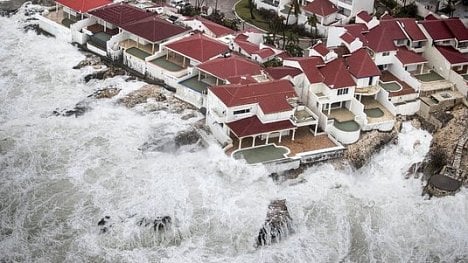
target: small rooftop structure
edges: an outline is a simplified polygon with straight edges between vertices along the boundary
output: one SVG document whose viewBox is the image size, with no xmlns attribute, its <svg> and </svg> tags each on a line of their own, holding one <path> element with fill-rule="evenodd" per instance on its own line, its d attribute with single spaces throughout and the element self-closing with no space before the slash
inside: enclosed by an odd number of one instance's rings
<svg viewBox="0 0 468 263">
<path fill-rule="evenodd" d="M 338 11 L 338 9 L 335 4 L 334 4 L 328 0 L 315 0 L 311 2 L 307 2 L 307 4 L 302 8 L 307 12 L 308 12 L 324 17 L 334 13 Z"/>
</svg>

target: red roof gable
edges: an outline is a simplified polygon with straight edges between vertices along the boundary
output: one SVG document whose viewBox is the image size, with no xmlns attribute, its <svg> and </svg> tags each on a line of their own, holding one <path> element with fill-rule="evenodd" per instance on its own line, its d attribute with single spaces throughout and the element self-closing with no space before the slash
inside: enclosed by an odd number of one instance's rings
<svg viewBox="0 0 468 263">
<path fill-rule="evenodd" d="M 359 18 L 366 22 L 368 22 L 372 20 L 372 16 L 370 16 L 368 12 L 363 10 L 364 11 L 359 12 L 357 15 Z"/>
<path fill-rule="evenodd" d="M 324 77 L 318 69 L 317 66 L 319 65 L 323 65 L 322 60 L 320 60 L 312 58 L 311 59 L 307 59 L 299 60 L 299 64 L 310 83 L 319 83 L 324 81 Z"/>
<path fill-rule="evenodd" d="M 257 83 L 257 82 L 251 75 L 245 74 L 247 75 L 241 75 L 229 77 L 226 80 L 231 84 L 241 84 L 245 85 L 246 84 Z"/>
<path fill-rule="evenodd" d="M 118 3 L 99 8 L 88 13 L 93 16 L 94 16 L 114 25 L 120 27 L 125 24 L 145 18 L 153 15 L 154 14 L 133 6 L 129 5 L 125 3 Z"/>
<path fill-rule="evenodd" d="M 380 76 L 381 72 L 380 71 L 365 49 L 360 49 L 353 53 L 348 57 L 346 59 L 347 64 L 349 68 L 348 69 L 351 74 L 357 78 L 362 78 L 374 76 Z"/>
<path fill-rule="evenodd" d="M 417 24 L 415 19 L 409 18 L 405 18 L 399 20 L 401 26 L 411 39 L 413 41 L 418 41 L 427 40 L 427 38 L 426 37 Z"/>
<path fill-rule="evenodd" d="M 75 11 L 79 12 L 80 13 L 85 13 L 93 9 L 110 4 L 113 1 L 107 0 L 56 0 L 56 2 L 60 4 L 68 7 Z"/>
<path fill-rule="evenodd" d="M 264 59 L 265 58 L 267 58 L 274 55 L 276 53 L 270 48 L 263 48 L 259 50 L 252 53 L 252 54 L 256 54 L 260 56 L 260 57 Z"/>
<path fill-rule="evenodd" d="M 246 59 L 239 56 L 232 55 L 226 58 L 221 57 L 207 61 L 197 66 L 199 69 L 217 77 L 224 80 L 230 77 L 238 76 L 243 75 L 257 75 L 261 74 L 262 67 L 258 64 Z"/>
<path fill-rule="evenodd" d="M 325 67 L 320 68 L 320 71 L 324 77 L 324 83 L 330 87 L 330 88 L 335 89 L 347 87 L 354 86 L 356 85 L 353 79 L 350 74 L 347 70 L 345 65 L 342 59 L 335 59 L 327 64 Z"/>
<path fill-rule="evenodd" d="M 233 32 L 235 31 L 231 29 L 216 23 L 207 19 L 200 17 L 196 17 L 196 19 L 200 21 L 206 27 L 217 37 L 235 33 Z"/>
<path fill-rule="evenodd" d="M 427 60 L 423 57 L 421 55 L 409 50 L 405 47 L 400 47 L 396 54 L 397 59 L 399 59 L 403 65 L 414 64 L 418 64 L 427 62 Z"/>
<path fill-rule="evenodd" d="M 394 41 L 397 40 L 406 39 L 406 36 L 401 29 L 396 20 L 384 20 L 380 22 L 379 26 L 372 28 L 366 36 L 368 41 L 368 46 L 375 52 L 396 51 L 397 47 L 395 46 Z"/>
<path fill-rule="evenodd" d="M 322 43 L 318 43 L 311 47 L 311 48 L 318 52 L 321 56 L 326 56 L 329 52 L 328 48 Z"/>
<path fill-rule="evenodd" d="M 425 29 L 431 37 L 432 39 L 436 41 L 441 40 L 445 40 L 454 38 L 454 37 L 451 32 L 447 27 L 445 23 L 441 20 L 426 20 L 421 22 L 421 24 Z"/>
<path fill-rule="evenodd" d="M 446 46 L 436 46 L 437 50 L 442 54 L 449 63 L 453 65 L 456 64 L 468 64 L 468 54 L 466 53 L 461 53 L 452 47 Z"/>
<path fill-rule="evenodd" d="M 459 41 L 467 41 L 468 39 L 468 30 L 465 26 L 461 21 L 460 19 L 447 19 L 443 20 L 447 27 L 451 32 L 455 38 Z"/>
<path fill-rule="evenodd" d="M 438 20 L 438 19 L 433 13 L 429 13 L 425 18 L 424 16 L 424 20 Z"/>
<path fill-rule="evenodd" d="M 147 40 L 151 42 L 159 42 L 189 31 L 189 30 L 182 27 L 161 19 L 155 16 L 151 16 L 122 26 L 123 29 Z"/>
<path fill-rule="evenodd" d="M 231 130 L 238 138 L 255 135 L 259 134 L 292 129 L 296 127 L 288 120 L 281 121 L 269 123 L 263 123 L 255 116 L 243 119 L 229 123 L 226 123 Z"/>
<path fill-rule="evenodd" d="M 308 2 L 306 6 L 303 7 L 304 10 L 311 13 L 324 17 L 329 15 L 338 11 L 338 8 L 332 3 L 328 0 L 315 0 L 312 2 Z"/>
<path fill-rule="evenodd" d="M 243 34 L 239 34 L 234 40 L 234 42 L 238 44 L 241 49 L 242 49 L 249 54 L 253 54 L 253 53 L 258 51 L 259 50 L 259 46 L 258 45 L 248 41 L 248 36 L 247 36 Z"/>
<path fill-rule="evenodd" d="M 287 76 L 289 76 L 293 77 L 298 75 L 302 73 L 303 72 L 299 69 L 292 67 L 285 66 L 282 66 L 278 67 L 274 67 L 266 68 L 265 70 L 272 78 L 276 80 L 281 79 Z"/>
<path fill-rule="evenodd" d="M 349 24 L 342 27 L 346 29 L 346 33 L 344 33 L 341 37 L 345 42 L 349 44 L 355 40 L 357 37 L 363 44 L 363 46 L 367 46 L 368 41 L 364 35 L 364 33 L 365 33 L 369 32 L 367 26 L 364 24 Z"/>
<path fill-rule="evenodd" d="M 274 80 L 274 81 L 255 83 L 245 85 L 235 84 L 224 85 L 210 88 L 210 89 L 226 106 L 231 107 L 258 103 L 263 112 L 266 114 L 281 112 L 293 109 L 286 99 L 298 97 L 297 96 L 291 83 L 287 80 Z"/>
<path fill-rule="evenodd" d="M 228 46 L 218 41 L 201 34 L 195 34 L 190 36 L 171 43 L 165 46 L 169 49 L 172 50 L 192 59 L 194 59 L 200 62 L 204 62 L 216 56 L 224 53 L 229 50 Z"/>
</svg>

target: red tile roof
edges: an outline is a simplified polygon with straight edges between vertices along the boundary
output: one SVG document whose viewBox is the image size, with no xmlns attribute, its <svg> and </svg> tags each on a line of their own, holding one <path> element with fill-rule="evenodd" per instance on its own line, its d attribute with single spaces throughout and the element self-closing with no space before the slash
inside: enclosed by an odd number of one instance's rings
<svg viewBox="0 0 468 263">
<path fill-rule="evenodd" d="M 107 0 L 56 0 L 56 2 L 60 4 L 68 7 L 75 11 L 79 12 L 80 13 L 85 13 L 93 9 L 110 4 L 113 1 Z"/>
<path fill-rule="evenodd" d="M 363 35 L 368 32 L 370 32 L 365 24 L 349 24 L 342 27 L 346 29 L 346 33 L 341 36 L 342 39 L 348 43 L 348 44 L 352 42 L 357 38 L 363 43 L 363 46 L 367 46 L 368 42 L 365 36 Z"/>
<path fill-rule="evenodd" d="M 285 66 L 282 66 L 278 67 L 274 67 L 266 68 L 265 70 L 272 78 L 276 80 L 281 79 L 287 76 L 289 76 L 293 77 L 298 75 L 302 73 L 303 72 L 299 69 L 292 67 Z"/>
<path fill-rule="evenodd" d="M 449 63 L 453 65 L 458 64 L 468 64 L 468 54 L 466 53 L 461 53 L 452 47 L 448 46 L 436 46 L 437 50 L 444 56 Z"/>
<path fill-rule="evenodd" d="M 328 54 L 329 52 L 328 48 L 322 43 L 320 43 L 322 42 L 318 43 L 311 47 L 313 49 L 318 52 L 321 56 L 324 56 Z"/>
<path fill-rule="evenodd" d="M 260 57 L 264 59 L 265 58 L 267 58 L 274 55 L 276 53 L 270 48 L 263 48 L 256 51 L 251 54 L 256 54 L 260 56 Z"/>
<path fill-rule="evenodd" d="M 363 11 L 360 12 L 356 15 L 363 20 L 363 21 L 368 22 L 372 20 L 372 16 L 370 16 L 368 12 L 363 10 Z"/>
<path fill-rule="evenodd" d="M 413 41 L 418 41 L 427 40 L 427 38 L 426 37 L 417 24 L 415 19 L 411 18 L 401 18 L 403 19 L 399 19 L 400 24 L 403 29 L 408 35 L 411 39 Z"/>
<path fill-rule="evenodd" d="M 229 49 L 228 46 L 214 39 L 208 37 L 202 34 L 195 34 L 166 45 L 167 48 L 183 55 L 192 59 L 194 59 L 200 62 L 204 62 L 216 56 L 224 53 L 230 50 Z"/>
<path fill-rule="evenodd" d="M 424 16 L 424 20 L 438 20 L 438 19 L 434 14 L 430 13 L 425 17 Z"/>
<path fill-rule="evenodd" d="M 125 3 L 117 3 L 115 4 L 109 5 L 89 12 L 90 15 L 94 16 L 114 25 L 120 27 L 125 24 L 139 20 L 153 15 L 153 13 L 144 11 L 145 10 L 129 5 Z"/>
<path fill-rule="evenodd" d="M 233 34 L 235 31 L 231 29 L 221 25 L 209 20 L 202 17 L 196 17 L 196 19 L 200 21 L 206 27 L 217 37 L 219 37 L 230 34 Z"/>
<path fill-rule="evenodd" d="M 320 71 L 324 77 L 324 83 L 333 89 L 343 88 L 346 87 L 355 86 L 356 84 L 347 69 L 342 59 L 335 59 L 327 64 L 325 67 L 320 68 Z"/>
<path fill-rule="evenodd" d="M 324 81 L 324 77 L 318 69 L 318 67 L 321 67 L 326 65 L 320 57 L 293 57 L 291 58 L 286 59 L 288 60 L 295 61 L 299 64 L 300 68 L 305 75 L 311 84 L 312 83 L 319 83 Z"/>
<path fill-rule="evenodd" d="M 248 36 L 247 36 L 243 34 L 239 34 L 234 40 L 234 42 L 238 44 L 241 49 L 242 49 L 249 54 L 251 54 L 259 50 L 259 46 L 258 45 L 248 41 Z"/>
<path fill-rule="evenodd" d="M 427 62 L 427 60 L 423 57 L 421 55 L 409 50 L 405 47 L 400 47 L 402 48 L 399 48 L 396 54 L 397 59 L 400 60 L 403 65 L 416 64 Z"/>
<path fill-rule="evenodd" d="M 366 37 L 368 41 L 368 46 L 375 52 L 396 51 L 397 47 L 395 46 L 394 41 L 397 40 L 406 39 L 406 36 L 401 29 L 396 20 L 381 20 L 379 26 L 373 28 L 367 33 Z"/>
<path fill-rule="evenodd" d="M 393 20 L 394 18 L 394 17 L 390 15 L 388 13 L 383 15 L 380 17 L 380 20 Z"/>
<path fill-rule="evenodd" d="M 226 123 L 231 130 L 238 138 L 260 134 L 278 131 L 293 129 L 296 127 L 288 120 L 281 121 L 269 123 L 263 123 L 255 116 L 243 119 L 229 123 Z"/>
<path fill-rule="evenodd" d="M 231 84 L 241 84 L 245 85 L 246 84 L 257 83 L 257 81 L 250 75 L 240 75 L 236 76 L 228 77 L 226 80 Z"/>
<path fill-rule="evenodd" d="M 127 31 L 132 33 L 147 40 L 151 42 L 159 42 L 189 31 L 188 29 L 182 27 L 161 19 L 155 16 L 151 16 L 134 22 L 120 26 Z"/>
<path fill-rule="evenodd" d="M 303 9 L 308 12 L 324 17 L 329 15 L 338 11 L 338 8 L 332 3 L 328 0 L 315 0 L 312 2 L 308 2 L 306 6 L 303 6 Z"/>
<path fill-rule="evenodd" d="M 227 57 L 221 57 L 207 61 L 197 66 L 200 70 L 208 73 L 215 76 L 220 79 L 224 80 L 230 77 L 238 76 L 243 75 L 257 75 L 261 74 L 262 67 L 258 64 L 242 57 L 234 55 Z"/>
<path fill-rule="evenodd" d="M 348 69 L 351 74 L 357 78 L 362 78 L 374 76 L 380 76 L 381 72 L 376 65 L 365 49 L 362 48 L 357 51 L 353 53 L 345 60 L 349 68 Z"/>
<path fill-rule="evenodd" d="M 431 37 L 433 40 L 437 41 L 442 40 L 446 40 L 454 38 L 453 34 L 452 33 L 444 22 L 443 20 L 425 20 L 420 22 L 421 24 L 425 29 Z"/>
<path fill-rule="evenodd" d="M 447 19 L 443 20 L 447 27 L 451 32 L 455 38 L 459 41 L 467 41 L 468 39 L 468 30 L 465 26 L 461 21 L 460 19 Z"/>
<path fill-rule="evenodd" d="M 281 112 L 293 109 L 286 99 L 297 97 L 292 84 L 287 80 L 275 80 L 273 81 L 248 84 L 246 85 L 232 84 L 214 87 L 210 88 L 210 89 L 226 106 L 231 107 L 251 104 L 258 103 L 263 112 L 266 114 Z"/>
</svg>

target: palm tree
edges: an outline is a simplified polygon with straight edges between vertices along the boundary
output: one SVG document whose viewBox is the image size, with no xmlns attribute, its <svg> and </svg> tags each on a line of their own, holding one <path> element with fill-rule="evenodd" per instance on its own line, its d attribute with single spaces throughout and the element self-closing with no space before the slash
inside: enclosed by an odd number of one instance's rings
<svg viewBox="0 0 468 263">
<path fill-rule="evenodd" d="M 289 17 L 290 19 L 291 12 L 293 12 L 293 14 L 296 18 L 296 20 L 295 24 L 297 24 L 298 21 L 297 20 L 298 16 L 301 11 L 301 7 L 300 0 L 291 0 L 287 6 L 289 6 L 287 17 L 285 21 L 286 25 L 283 29 L 283 49 L 285 49 L 286 43 L 286 31 L 288 27 L 287 26 L 289 22 Z"/>
<path fill-rule="evenodd" d="M 314 13 L 313 15 L 308 17 L 307 22 L 307 24 L 311 26 L 313 29 L 314 27 L 314 39 L 317 38 L 318 34 L 317 23 L 318 23 L 318 19 L 316 15 Z"/>
<path fill-rule="evenodd" d="M 253 0 L 248 0 L 249 9 L 250 13 L 251 19 L 255 20 L 255 17 L 253 13 L 254 5 Z"/>
</svg>

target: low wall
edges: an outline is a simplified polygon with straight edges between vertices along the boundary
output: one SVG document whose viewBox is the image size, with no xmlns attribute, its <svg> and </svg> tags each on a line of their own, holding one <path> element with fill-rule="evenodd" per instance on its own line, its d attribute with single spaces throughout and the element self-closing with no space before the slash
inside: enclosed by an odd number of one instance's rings
<svg viewBox="0 0 468 263">
<path fill-rule="evenodd" d="M 72 42 L 72 37 L 70 29 L 49 19 L 42 16 L 43 15 L 36 14 L 35 16 L 38 20 L 39 27 L 46 32 L 47 32 L 59 39 L 62 39 L 68 42 Z"/>
</svg>

